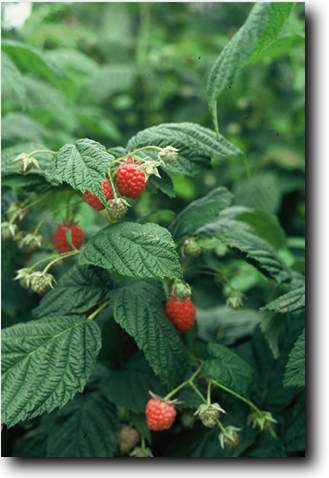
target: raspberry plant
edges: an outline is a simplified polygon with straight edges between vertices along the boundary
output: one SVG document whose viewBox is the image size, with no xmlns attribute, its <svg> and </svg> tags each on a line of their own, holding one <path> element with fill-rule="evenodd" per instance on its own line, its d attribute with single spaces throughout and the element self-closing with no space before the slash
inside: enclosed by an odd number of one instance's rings
<svg viewBox="0 0 329 478">
<path fill-rule="evenodd" d="M 26 290 L 26 300 L 33 304 L 32 317 L 28 314 L 2 331 L 2 423 L 8 428 L 15 427 L 24 430 L 14 452 L 19 456 L 48 457 L 152 457 L 156 456 L 211 457 L 278 457 L 303 451 L 304 324 L 303 313 L 305 290 L 303 275 L 282 252 L 281 245 L 286 239 L 278 220 L 273 214 L 260 209 L 236 204 L 234 194 L 220 182 L 204 195 L 182 207 L 165 226 L 140 213 L 143 198 L 150 195 L 155 202 L 160 194 L 173 199 L 175 176 L 195 176 L 211 168 L 214 162 L 234 160 L 244 168 L 242 148 L 222 136 L 218 113 L 221 97 L 244 67 L 266 57 L 269 47 L 278 39 L 293 7 L 290 3 L 255 4 L 243 25 L 223 49 L 210 70 L 207 85 L 207 95 L 213 128 L 188 121 L 152 125 L 132 135 L 127 144 L 110 147 L 92 138 L 77 138 L 65 133 L 56 138 L 56 147 L 36 142 L 12 144 L 3 151 L 4 205 L 2 236 L 4 243 L 19 253 L 15 275 L 9 286 Z M 12 93 L 26 101 L 32 79 L 24 74 L 30 61 L 44 81 L 44 88 L 68 88 L 69 78 L 57 68 L 44 52 L 14 40 L 4 40 L 3 45 L 5 75 L 13 75 L 17 89 Z M 248 286 L 241 291 L 225 264 L 235 259 L 266 291 L 261 300 L 248 296 Z M 206 281 L 217 301 L 227 306 L 207 310 L 199 305 L 198 283 Z M 36 127 L 32 120 L 26 127 Z"/>
</svg>

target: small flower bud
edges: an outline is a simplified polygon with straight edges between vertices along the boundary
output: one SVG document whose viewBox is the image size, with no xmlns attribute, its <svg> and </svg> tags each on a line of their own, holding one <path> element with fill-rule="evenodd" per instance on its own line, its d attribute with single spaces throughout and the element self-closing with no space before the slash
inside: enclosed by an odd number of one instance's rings
<svg viewBox="0 0 329 478">
<path fill-rule="evenodd" d="M 208 428 L 212 428 L 217 425 L 217 421 L 221 413 L 226 413 L 224 409 L 217 403 L 214 403 L 210 404 L 201 404 L 195 413 L 195 415 L 198 415 L 200 419 L 204 426 Z"/>
<path fill-rule="evenodd" d="M 37 293 L 41 295 L 41 294 L 45 293 L 48 289 L 53 287 L 53 284 L 55 281 L 54 277 L 50 274 L 45 272 L 39 271 L 31 273 L 30 286 L 32 291 Z"/>
<path fill-rule="evenodd" d="M 259 413 L 255 412 L 248 416 L 248 424 L 253 428 L 258 428 L 262 431 L 263 431 L 270 433 L 274 438 L 276 435 L 272 425 L 278 422 L 273 418 L 271 413 L 267 411 L 262 411 Z"/>
<path fill-rule="evenodd" d="M 17 225 L 13 224 L 9 222 L 4 222 L 2 223 L 1 224 L 1 235 L 3 240 L 15 239 L 18 229 Z"/>
<path fill-rule="evenodd" d="M 18 163 L 18 168 L 21 173 L 24 174 L 26 173 L 34 167 L 39 168 L 40 168 L 39 165 L 38 161 L 34 157 L 29 155 L 25 153 L 22 153 L 13 160 Z"/>
<path fill-rule="evenodd" d="M 150 458 L 154 457 L 150 448 L 146 447 L 136 447 L 130 454 L 131 457 L 144 458 Z"/>
<path fill-rule="evenodd" d="M 120 198 L 116 199 L 109 200 L 106 207 L 107 215 L 108 218 L 110 222 L 115 222 L 119 221 L 122 217 L 124 217 L 127 212 L 128 208 L 128 204 L 123 198 Z"/>
<path fill-rule="evenodd" d="M 130 426 L 126 425 L 122 425 L 119 431 L 118 435 L 118 439 L 120 450 L 123 454 L 126 454 L 132 450 L 138 443 L 140 439 L 140 435 L 139 434 L 135 429 Z"/>
<path fill-rule="evenodd" d="M 7 214 L 8 219 L 12 222 L 21 222 L 25 217 L 27 213 L 27 209 L 21 207 L 19 204 L 15 203 L 11 203 L 8 209 Z"/>
<path fill-rule="evenodd" d="M 18 244 L 18 245 L 20 249 L 24 249 L 29 252 L 32 252 L 40 248 L 42 244 L 42 236 L 40 235 L 30 234 L 30 233 L 26 235 L 19 239 Z"/>
<path fill-rule="evenodd" d="M 183 299 L 190 298 L 192 293 L 190 285 L 184 281 L 180 280 L 181 279 L 176 279 L 173 284 L 170 295 L 172 295 L 179 298 L 179 299 Z"/>
<path fill-rule="evenodd" d="M 185 240 L 183 244 L 182 249 L 183 254 L 187 256 L 196 257 L 200 255 L 202 251 L 202 249 L 195 238 L 191 237 Z"/>
<path fill-rule="evenodd" d="M 219 434 L 219 442 L 222 449 L 229 448 L 234 448 L 238 445 L 240 440 L 240 436 L 239 431 L 242 429 L 232 426 L 227 426 L 224 431 Z"/>
<path fill-rule="evenodd" d="M 162 161 L 167 164 L 171 164 L 171 163 L 175 162 L 178 156 L 178 149 L 175 149 L 177 148 L 171 146 L 167 146 L 167 147 L 162 148 L 158 155 L 158 159 Z"/>
<path fill-rule="evenodd" d="M 244 297 L 242 293 L 240 291 L 236 290 L 234 291 L 233 291 L 227 299 L 226 301 L 226 305 L 231 308 L 235 310 L 241 308 L 243 305 L 243 301 Z"/>
<path fill-rule="evenodd" d="M 31 272 L 29 268 L 23 268 L 18 270 L 16 275 L 15 280 L 18 280 L 21 287 L 26 288 L 24 289 L 29 289 L 30 285 L 31 277 Z"/>
</svg>

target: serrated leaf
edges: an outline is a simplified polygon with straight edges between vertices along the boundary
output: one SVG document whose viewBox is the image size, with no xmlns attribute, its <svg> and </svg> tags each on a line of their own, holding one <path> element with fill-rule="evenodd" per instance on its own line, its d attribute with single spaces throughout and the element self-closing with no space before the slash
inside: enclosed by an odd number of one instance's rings
<svg viewBox="0 0 329 478">
<path fill-rule="evenodd" d="M 70 185 L 75 189 L 83 193 L 87 191 L 91 191 L 99 197 L 104 199 L 104 195 L 101 185 L 103 180 L 106 176 L 110 163 L 114 158 L 107 152 L 105 147 L 99 143 L 89 139 L 85 138 L 77 141 L 73 144 L 66 144 L 60 149 L 53 159 L 52 166 L 46 173 L 48 178 L 59 183 L 66 183 Z"/>
<path fill-rule="evenodd" d="M 100 330 L 97 324 L 82 317 L 73 316 L 53 318 L 46 318 L 12 326 L 2 331 L 2 421 L 9 427 L 28 419 L 50 412 L 59 407 L 63 407 L 77 392 L 83 389 L 94 367 L 101 344 Z"/>
<path fill-rule="evenodd" d="M 125 331 L 134 338 L 140 350 L 142 350 L 147 360 L 155 372 L 165 384 L 172 385 L 179 383 L 183 378 L 186 372 L 188 365 L 188 361 L 185 349 L 179 337 L 177 332 L 165 316 L 163 306 L 165 299 L 163 291 L 160 285 L 151 281 L 133 281 L 125 287 L 116 290 L 113 296 L 113 310 L 114 318 Z"/>
<path fill-rule="evenodd" d="M 291 313 L 299 311 L 305 307 L 305 286 L 301 286 L 279 297 L 268 304 L 261 310 L 267 310 L 283 314 Z"/>
<path fill-rule="evenodd" d="M 194 164 L 197 166 L 203 165 L 208 166 L 212 157 L 227 157 L 240 154 L 242 152 L 222 136 L 218 136 L 212 131 L 195 123 L 182 122 L 184 123 L 169 123 L 151 127 L 139 132 L 136 136 L 132 137 L 128 143 L 127 148 L 131 151 L 138 148 L 146 146 L 155 145 L 161 147 L 172 146 L 178 149 L 179 151 L 177 160 L 171 165 L 167 166 L 168 171 L 177 171 L 182 162 L 183 170 L 187 168 L 184 164 L 189 163 L 192 170 Z"/>
<path fill-rule="evenodd" d="M 253 375 L 253 371 L 249 364 L 237 354 L 227 347 L 214 343 L 209 343 L 207 349 L 209 357 L 205 362 L 204 371 L 212 378 L 221 384 L 230 388 L 235 391 L 243 394 L 247 393 L 252 381 Z"/>
<path fill-rule="evenodd" d="M 305 386 L 305 328 L 298 338 L 296 342 L 289 355 L 288 363 L 287 363 L 284 376 L 283 384 L 285 387 L 292 386 Z"/>
<path fill-rule="evenodd" d="M 148 223 L 143 225 L 137 223 L 125 222 L 119 224 L 111 225 L 105 228 L 98 233 L 82 248 L 79 260 L 81 264 L 90 264 L 98 266 L 127 277 L 152 278 L 172 278 L 181 276 L 181 268 L 175 244 L 169 232 L 164 228 L 155 224 Z"/>
<path fill-rule="evenodd" d="M 72 314 L 85 314 L 87 310 L 109 297 L 112 286 L 112 281 L 109 274 L 102 269 L 90 266 L 79 266 L 75 265 L 62 276 L 54 288 L 49 291 L 42 299 L 38 306 L 34 311 L 36 317 L 65 315 Z"/>
<path fill-rule="evenodd" d="M 124 407 L 136 413 L 144 412 L 146 403 L 149 398 L 149 390 L 162 396 L 165 390 L 156 376 L 141 354 L 136 354 L 130 359 L 126 363 L 123 368 L 109 370 L 109 374 L 106 382 L 105 389 L 108 393 L 110 400 L 118 406 Z"/>
<path fill-rule="evenodd" d="M 171 225 L 171 229 L 176 239 L 178 239 L 186 235 L 192 234 L 197 229 L 215 219 L 220 211 L 227 207 L 231 204 L 233 196 L 225 187 L 218 187 L 203 197 L 192 202 L 184 209 L 179 213 Z"/>
<path fill-rule="evenodd" d="M 214 64 L 209 75 L 207 85 L 207 95 L 210 110 L 214 119 L 216 129 L 218 129 L 217 112 L 217 102 L 220 96 L 223 92 L 233 81 L 236 75 L 254 56 L 258 55 L 272 43 L 276 38 L 280 32 L 292 8 L 293 3 L 275 3 L 258 3 L 254 5 L 246 21 L 243 25 L 221 52 Z"/>
<path fill-rule="evenodd" d="M 61 410 L 56 415 L 51 425 L 51 432 L 48 436 L 47 445 L 47 457 L 52 458 L 109 458 L 113 457 L 117 446 L 117 431 L 119 422 L 117 418 L 115 406 L 110 402 L 108 396 L 101 390 L 95 390 L 87 391 L 73 400 Z"/>
<path fill-rule="evenodd" d="M 198 309 L 197 317 L 198 327 L 198 335 L 202 340 L 209 341 L 214 341 L 218 340 L 225 345 L 232 345 L 238 340 L 252 335 L 255 328 L 259 323 L 263 315 L 253 309 L 233 310 L 223 306 L 204 309 Z"/>
<path fill-rule="evenodd" d="M 290 271 L 280 258 L 273 248 L 265 241 L 257 236 L 248 225 L 241 222 L 235 221 L 224 216 L 219 218 L 216 222 L 210 223 L 196 231 L 197 235 L 213 236 L 217 237 L 221 240 L 229 247 L 237 250 L 244 255 L 245 259 L 256 267 L 267 276 L 271 277 L 279 283 L 288 282 L 292 280 L 292 275 Z"/>
<path fill-rule="evenodd" d="M 267 173 L 256 174 L 243 180 L 238 182 L 234 190 L 235 204 L 253 208 L 256 209 L 263 210 L 269 213 L 276 213 L 280 205 L 281 195 L 280 183 L 278 177 L 271 173 Z"/>
</svg>

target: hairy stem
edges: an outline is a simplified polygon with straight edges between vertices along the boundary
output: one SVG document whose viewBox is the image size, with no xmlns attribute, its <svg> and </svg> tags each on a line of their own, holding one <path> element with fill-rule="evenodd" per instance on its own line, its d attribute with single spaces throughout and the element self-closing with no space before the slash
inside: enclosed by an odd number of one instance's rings
<svg viewBox="0 0 329 478">
<path fill-rule="evenodd" d="M 238 393 L 227 387 L 221 384 L 220 383 L 213 379 L 211 379 L 211 382 L 218 387 L 230 394 L 234 396 L 238 399 L 249 405 L 256 413 L 261 414 L 261 410 L 252 402 L 248 399 L 244 397 Z"/>
</svg>

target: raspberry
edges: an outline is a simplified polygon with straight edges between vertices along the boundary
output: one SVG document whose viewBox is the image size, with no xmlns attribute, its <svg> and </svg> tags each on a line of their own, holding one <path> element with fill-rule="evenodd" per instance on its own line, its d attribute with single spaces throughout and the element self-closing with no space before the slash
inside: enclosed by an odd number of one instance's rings
<svg viewBox="0 0 329 478">
<path fill-rule="evenodd" d="M 181 299 L 173 295 L 168 299 L 165 307 L 165 311 L 168 318 L 179 331 L 185 332 L 189 330 L 193 327 L 195 320 L 196 312 L 195 307 L 193 303 L 189 298 Z"/>
<path fill-rule="evenodd" d="M 147 425 L 150 430 L 155 431 L 160 431 L 168 429 L 172 426 L 176 416 L 176 411 L 172 402 L 167 402 L 159 398 L 153 398 L 147 401 L 145 412 L 146 414 Z"/>
<path fill-rule="evenodd" d="M 112 188 L 110 182 L 107 178 L 105 178 L 102 183 L 102 189 L 105 196 L 107 200 L 109 200 L 113 199 L 114 195 L 113 194 Z"/>
<path fill-rule="evenodd" d="M 119 166 L 116 172 L 116 183 L 118 190 L 121 194 L 131 198 L 136 198 L 140 196 L 143 192 L 145 188 L 146 182 L 145 172 L 141 170 L 136 167 L 141 163 L 137 162 L 133 162 L 132 158 L 128 158 L 126 161 Z"/>
<path fill-rule="evenodd" d="M 109 201 L 106 208 L 107 209 L 108 217 L 109 221 L 114 222 L 115 222 L 121 219 L 127 213 L 128 207 L 128 206 L 125 200 L 121 198 L 117 198 L 119 199 L 114 199 Z"/>
<path fill-rule="evenodd" d="M 96 210 L 99 211 L 100 211 L 106 208 L 105 207 L 94 193 L 88 191 L 83 194 L 83 196 L 84 200 L 92 207 Z"/>
<path fill-rule="evenodd" d="M 124 424 L 121 427 L 118 434 L 118 439 L 120 450 L 123 454 L 127 454 L 128 453 L 137 445 L 140 440 L 140 436 L 138 432 L 133 428 L 130 426 Z"/>
<path fill-rule="evenodd" d="M 73 250 L 72 244 L 76 249 L 80 249 L 84 241 L 84 232 L 81 227 L 73 224 L 66 224 L 64 223 L 57 226 L 53 236 L 53 240 L 54 246 L 57 251 L 61 253 L 67 252 Z"/>
</svg>

